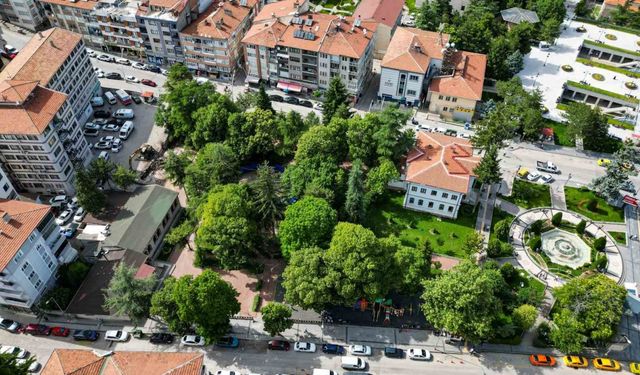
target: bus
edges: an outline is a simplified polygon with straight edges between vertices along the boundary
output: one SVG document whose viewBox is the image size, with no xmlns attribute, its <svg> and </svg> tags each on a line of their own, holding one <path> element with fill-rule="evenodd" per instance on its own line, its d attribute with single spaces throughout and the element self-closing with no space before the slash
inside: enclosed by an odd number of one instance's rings
<svg viewBox="0 0 640 375">
<path fill-rule="evenodd" d="M 132 102 L 131 96 L 125 91 L 121 89 L 117 90 L 116 90 L 115 94 L 122 103 L 122 104 L 127 105 L 131 104 Z"/>
</svg>

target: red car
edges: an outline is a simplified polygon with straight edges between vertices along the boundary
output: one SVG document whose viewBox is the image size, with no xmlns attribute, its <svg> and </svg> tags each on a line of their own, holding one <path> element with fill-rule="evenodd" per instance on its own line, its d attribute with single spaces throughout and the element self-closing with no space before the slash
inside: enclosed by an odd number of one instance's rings
<svg viewBox="0 0 640 375">
<path fill-rule="evenodd" d="M 273 340 L 268 342 L 268 349 L 272 350 L 276 350 L 287 351 L 290 349 L 290 343 L 287 341 L 277 340 Z"/>
<path fill-rule="evenodd" d="M 156 87 L 157 85 L 154 81 L 147 79 L 142 79 L 141 82 L 144 86 L 145 85 L 153 87 Z"/>
<path fill-rule="evenodd" d="M 58 327 L 53 327 L 51 330 L 51 334 L 54 336 L 66 337 L 69 336 L 70 332 L 70 329 L 64 327 L 56 326 Z"/>
<path fill-rule="evenodd" d="M 18 54 L 14 53 L 11 53 L 3 50 L 0 54 L 4 57 L 8 59 L 13 60 L 16 56 Z"/>
<path fill-rule="evenodd" d="M 49 335 L 51 332 L 51 328 L 48 326 L 40 324 L 35 324 L 31 323 L 33 324 L 29 324 L 24 328 L 23 333 L 27 334 L 36 335 Z"/>
</svg>

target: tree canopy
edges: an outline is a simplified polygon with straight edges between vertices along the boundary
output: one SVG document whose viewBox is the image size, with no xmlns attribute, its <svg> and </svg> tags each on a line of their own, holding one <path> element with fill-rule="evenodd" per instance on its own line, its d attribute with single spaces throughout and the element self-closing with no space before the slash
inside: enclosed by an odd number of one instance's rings
<svg viewBox="0 0 640 375">
<path fill-rule="evenodd" d="M 272 336 L 276 336 L 293 326 L 293 321 L 291 320 L 292 310 L 289 306 L 280 303 L 270 302 L 261 309 L 262 318 L 264 325 L 264 330 Z"/>
<path fill-rule="evenodd" d="M 127 316 L 134 321 L 139 321 L 147 316 L 150 308 L 152 294 L 157 281 L 155 275 L 140 279 L 135 277 L 137 270 L 136 268 L 128 266 L 122 261 L 117 267 L 107 289 L 105 289 L 106 296 L 104 304 L 104 308 L 117 316 Z"/>
<path fill-rule="evenodd" d="M 295 251 L 306 248 L 317 247 L 325 247 L 329 243 L 334 228 L 337 223 L 337 213 L 329 204 L 325 199 L 308 196 L 287 207 L 284 215 L 284 219 L 280 224 L 278 232 L 278 237 L 280 240 L 283 256 L 287 258 L 291 256 Z"/>
</svg>

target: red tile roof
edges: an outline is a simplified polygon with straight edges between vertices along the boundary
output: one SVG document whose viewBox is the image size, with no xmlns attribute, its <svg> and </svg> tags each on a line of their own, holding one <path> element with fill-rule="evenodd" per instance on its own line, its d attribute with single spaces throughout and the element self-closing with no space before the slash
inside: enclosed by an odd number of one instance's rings
<svg viewBox="0 0 640 375">
<path fill-rule="evenodd" d="M 486 69 L 487 59 L 486 55 L 462 51 L 458 51 L 454 57 L 456 65 L 454 74 L 451 76 L 434 77 L 430 84 L 429 90 L 435 93 L 474 100 L 481 101 Z"/>
<path fill-rule="evenodd" d="M 183 34 L 187 34 L 209 38 L 218 39 L 229 39 L 239 26 L 249 15 L 257 0 L 249 0 L 246 6 L 241 6 L 238 1 L 232 3 L 228 1 L 216 1 L 210 6 L 193 22 L 180 32 Z"/>
<path fill-rule="evenodd" d="M 381 63 L 381 67 L 386 68 L 424 74 L 428 71 L 432 59 L 442 59 L 442 50 L 449 39 L 449 35 L 412 28 L 400 27 L 396 29 Z"/>
<path fill-rule="evenodd" d="M 437 133 L 418 132 L 416 144 L 407 157 L 405 176 L 406 181 L 465 194 L 469 191 L 471 177 L 475 176 L 473 170 L 481 159 L 473 154 L 473 149 L 469 141 Z"/>
<path fill-rule="evenodd" d="M 144 352 L 120 351 L 102 356 L 92 350 L 72 349 L 55 349 L 42 371 L 40 375 L 201 375 L 204 355 L 198 352 Z"/>
<path fill-rule="evenodd" d="M 0 82 L 0 113 L 0 134 L 19 134 L 23 135 L 28 134 L 41 134 L 62 107 L 67 97 L 65 94 L 53 90 L 47 89 L 39 85 L 37 81 L 21 81 L 7 80 Z"/>
<path fill-rule="evenodd" d="M 396 25 L 396 22 L 402 13 L 404 1 L 398 0 L 361 0 L 353 14 L 354 19 L 355 18 L 361 17 L 362 20 L 373 20 L 386 25 L 392 28 Z"/>
<path fill-rule="evenodd" d="M 299 2 L 298 0 L 281 0 L 283 1 L 278 1 L 267 4 L 265 4 L 259 13 L 255 17 L 253 21 L 254 23 L 258 23 L 263 21 L 272 20 L 291 15 L 294 15 L 297 10 Z"/>
<path fill-rule="evenodd" d="M 85 10 L 92 10 L 96 8 L 100 1 L 94 0 L 83 0 L 72 2 L 68 0 L 41 0 L 42 2 L 52 4 L 59 5 L 63 7 L 68 7 L 77 8 Z"/>
<path fill-rule="evenodd" d="M 0 271 L 4 269 L 15 256 L 20 248 L 31 234 L 50 211 L 50 206 L 23 201 L 11 200 L 0 200 Z"/>
</svg>

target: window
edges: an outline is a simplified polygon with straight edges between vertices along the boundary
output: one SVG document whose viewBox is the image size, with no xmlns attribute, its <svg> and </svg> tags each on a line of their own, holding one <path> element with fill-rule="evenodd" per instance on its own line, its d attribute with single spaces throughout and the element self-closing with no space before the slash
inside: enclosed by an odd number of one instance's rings
<svg viewBox="0 0 640 375">
<path fill-rule="evenodd" d="M 441 95 L 439 95 L 439 100 L 442 100 L 443 98 L 443 96 Z"/>
<path fill-rule="evenodd" d="M 443 112 L 447 112 L 448 111 L 448 107 L 443 107 Z"/>
<path fill-rule="evenodd" d="M 433 208 L 434 203 L 430 201 L 429 203 L 428 201 L 428 208 Z"/>
<path fill-rule="evenodd" d="M 426 194 L 427 189 L 425 188 L 421 188 L 420 191 L 421 192 L 419 193 Z"/>
<path fill-rule="evenodd" d="M 10 185 L 6 184 L 3 186 L 3 189 L 6 193 L 9 189 L 9 186 Z"/>
<path fill-rule="evenodd" d="M 453 102 L 457 102 L 457 98 L 453 97 L 451 101 Z"/>
<path fill-rule="evenodd" d="M 437 191 L 436 190 L 432 190 L 431 192 L 431 196 L 436 196 L 437 195 Z"/>
<path fill-rule="evenodd" d="M 14 258 L 14 262 L 17 263 L 18 263 L 21 258 L 23 257 L 24 253 L 23 254 L 22 250 L 21 251 L 20 249 Z"/>
<path fill-rule="evenodd" d="M 412 185 L 411 191 L 415 192 L 416 190 L 417 192 L 417 187 L 413 186 Z"/>
<path fill-rule="evenodd" d="M 457 195 L 452 195 L 451 198 L 451 200 L 457 200 Z"/>
<path fill-rule="evenodd" d="M 453 108 L 449 108 L 449 112 L 454 112 L 454 108 L 452 107 Z"/>
<path fill-rule="evenodd" d="M 442 193 L 442 198 L 448 198 L 448 195 L 450 194 L 446 193 Z"/>
<path fill-rule="evenodd" d="M 453 212 L 453 206 L 449 206 L 448 208 L 448 212 Z"/>
<path fill-rule="evenodd" d="M 439 206 L 439 210 L 444 210 L 444 204 L 440 204 Z"/>
<path fill-rule="evenodd" d="M 415 75 L 409 75 L 409 80 L 412 81 L 419 81 L 419 76 Z"/>
<path fill-rule="evenodd" d="M 419 200 L 418 201 L 418 205 L 421 206 L 423 205 L 423 200 L 421 199 Z"/>
<path fill-rule="evenodd" d="M 414 198 L 409 198 L 409 203 L 412 204 L 414 203 Z"/>
<path fill-rule="evenodd" d="M 416 91 L 414 90 L 407 90 L 407 95 L 412 96 L 416 96 Z"/>
<path fill-rule="evenodd" d="M 447 101 L 450 101 L 451 99 L 452 98 L 448 96 L 444 99 Z"/>
</svg>

